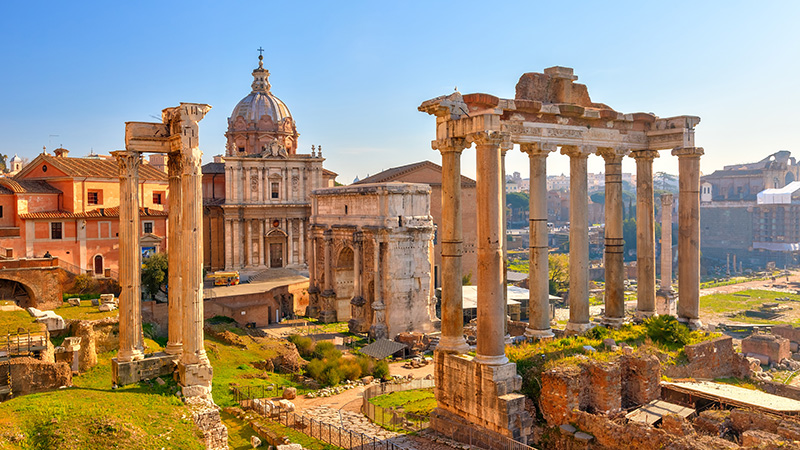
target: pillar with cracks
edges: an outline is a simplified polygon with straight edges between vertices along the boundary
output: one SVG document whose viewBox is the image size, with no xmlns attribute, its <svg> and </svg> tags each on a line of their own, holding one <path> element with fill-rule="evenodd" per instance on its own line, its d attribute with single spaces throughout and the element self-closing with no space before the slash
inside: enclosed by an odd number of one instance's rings
<svg viewBox="0 0 800 450">
<path fill-rule="evenodd" d="M 529 338 L 546 338 L 555 336 L 550 327 L 549 281 L 548 251 L 547 204 L 546 159 L 549 153 L 556 150 L 556 145 L 534 143 L 520 145 L 521 151 L 528 154 L 530 167 L 529 208 L 529 238 L 530 242 L 529 267 L 529 300 L 528 311 L 529 323 L 525 331 L 525 336 Z"/>
<path fill-rule="evenodd" d="M 636 161 L 637 171 L 637 209 L 636 213 L 637 249 L 637 306 L 636 317 L 642 320 L 656 314 L 655 301 L 656 290 L 655 275 L 655 233 L 654 210 L 653 175 L 653 159 L 658 157 L 658 152 L 653 150 L 637 150 L 630 153 Z"/>
<path fill-rule="evenodd" d="M 695 329 L 703 326 L 699 316 L 700 241 L 700 158 L 704 153 L 701 147 L 684 147 L 674 149 L 671 153 L 679 158 L 679 206 L 678 215 L 679 227 L 678 250 L 678 319 Z"/>
<path fill-rule="evenodd" d="M 168 341 L 165 352 L 172 355 L 178 355 L 182 353 L 183 330 L 182 309 L 183 309 L 181 284 L 181 271 L 175 269 L 179 267 L 184 260 L 182 253 L 185 249 L 181 237 L 181 180 L 183 168 L 181 152 L 176 151 L 168 153 L 169 200 L 168 235 L 168 265 L 175 270 L 168 270 L 168 314 L 169 318 L 168 329 Z"/>
<path fill-rule="evenodd" d="M 183 161 L 181 183 L 181 236 L 184 246 L 181 256 L 184 258 L 180 266 L 181 276 L 181 292 L 183 308 L 183 352 L 178 365 L 179 381 L 185 396 L 210 397 L 213 371 L 204 347 L 203 279 L 202 192 L 202 153 L 199 148 L 198 131 L 198 123 L 210 109 L 209 105 L 182 104 L 168 113 L 176 116 L 170 121 L 181 131 L 173 142 L 179 141 Z"/>
<path fill-rule="evenodd" d="M 661 196 L 661 277 L 660 289 L 657 292 L 657 313 L 661 315 L 674 315 L 674 299 L 675 295 L 672 289 L 672 216 L 673 194 L 664 192 Z"/>
<path fill-rule="evenodd" d="M 612 148 L 600 148 L 597 153 L 605 159 L 605 238 L 604 242 L 605 256 L 604 262 L 605 272 L 605 309 L 602 321 L 606 326 L 617 327 L 625 321 L 624 288 L 625 271 L 624 264 L 624 253 L 622 195 L 622 173 L 621 162 L 625 152 Z"/>
<path fill-rule="evenodd" d="M 589 253 L 588 230 L 588 198 L 587 165 L 588 156 L 596 150 L 592 147 L 562 146 L 561 153 L 570 157 L 570 225 L 569 240 L 570 244 L 569 259 L 570 274 L 569 289 L 569 321 L 566 326 L 566 332 L 572 334 L 581 334 L 591 328 L 589 308 Z"/>
<path fill-rule="evenodd" d="M 119 273 L 121 289 L 120 300 L 119 341 L 120 345 L 117 360 L 121 362 L 129 362 L 144 359 L 143 333 L 141 319 L 141 252 L 139 243 L 140 233 L 140 218 L 138 188 L 139 170 L 141 163 L 141 153 L 126 150 L 112 153 L 118 161 L 120 180 L 119 261 Z"/>
<path fill-rule="evenodd" d="M 478 273 L 477 281 L 478 295 L 477 353 L 475 361 L 487 365 L 501 365 L 509 362 L 505 355 L 504 328 L 506 316 L 503 290 L 504 290 L 502 270 L 503 266 L 502 223 L 502 192 L 505 183 L 501 178 L 501 150 L 502 134 L 494 131 L 476 133 L 473 137 L 477 151 Z"/>
<path fill-rule="evenodd" d="M 442 258 L 441 323 L 441 338 L 435 350 L 450 353 L 467 353 L 468 347 L 463 335 L 462 262 L 462 250 L 461 177 L 461 153 L 467 145 L 464 139 L 449 139 L 432 142 L 432 147 L 440 151 L 442 158 L 442 221 L 441 226 Z"/>
</svg>

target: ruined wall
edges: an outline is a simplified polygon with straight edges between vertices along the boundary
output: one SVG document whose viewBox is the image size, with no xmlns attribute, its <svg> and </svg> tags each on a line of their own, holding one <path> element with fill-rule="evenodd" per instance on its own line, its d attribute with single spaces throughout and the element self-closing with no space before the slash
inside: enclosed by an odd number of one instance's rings
<svg viewBox="0 0 800 450">
<path fill-rule="evenodd" d="M 621 397 L 622 407 L 627 408 L 638 405 L 646 404 L 654 399 L 660 398 L 661 394 L 661 369 L 660 362 L 656 356 L 652 355 L 625 355 L 621 358 L 622 374 L 623 381 Z"/>
<path fill-rule="evenodd" d="M 94 321 L 75 321 L 70 323 L 70 335 L 81 338 L 81 348 L 79 351 L 79 365 L 80 371 L 85 371 L 97 364 L 97 355 L 103 353 L 118 349 L 119 347 L 119 320 L 117 316 Z"/>
<path fill-rule="evenodd" d="M 72 372 L 70 366 L 65 363 L 61 363 L 46 362 L 32 358 L 24 357 L 26 358 L 15 358 L 11 360 L 10 365 L 12 384 L 12 392 L 14 396 L 47 391 L 60 388 L 62 386 L 71 386 L 72 376 Z"/>
<path fill-rule="evenodd" d="M 762 355 L 768 357 L 770 363 L 778 363 L 784 359 L 791 359 L 790 340 L 780 336 L 768 334 L 754 334 L 742 340 L 741 347 L 741 353 L 746 356 L 755 355 Z"/>
<path fill-rule="evenodd" d="M 731 337 L 725 336 L 713 340 L 686 346 L 684 350 L 689 363 L 685 365 L 668 365 L 663 368 L 664 374 L 671 378 L 682 378 L 711 379 L 730 376 L 743 378 L 749 376 L 750 372 L 749 364 L 744 356 L 735 351 Z"/>
<path fill-rule="evenodd" d="M 787 339 L 791 342 L 800 343 L 800 328 L 795 328 L 790 325 L 779 325 L 777 326 L 773 326 L 771 329 L 772 334 L 783 337 Z"/>
</svg>

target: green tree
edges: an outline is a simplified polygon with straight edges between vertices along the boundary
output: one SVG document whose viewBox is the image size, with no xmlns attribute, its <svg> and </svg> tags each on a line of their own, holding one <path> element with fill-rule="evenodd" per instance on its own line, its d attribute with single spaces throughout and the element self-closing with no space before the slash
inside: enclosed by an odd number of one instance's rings
<svg viewBox="0 0 800 450">
<path fill-rule="evenodd" d="M 548 254 L 548 261 L 549 289 L 551 295 L 555 295 L 560 291 L 566 290 L 569 284 L 569 254 Z"/>
<path fill-rule="evenodd" d="M 155 295 L 160 291 L 168 278 L 168 259 L 166 253 L 156 253 L 144 260 L 143 267 L 141 273 L 141 278 L 142 286 L 151 299 L 155 299 Z"/>
</svg>

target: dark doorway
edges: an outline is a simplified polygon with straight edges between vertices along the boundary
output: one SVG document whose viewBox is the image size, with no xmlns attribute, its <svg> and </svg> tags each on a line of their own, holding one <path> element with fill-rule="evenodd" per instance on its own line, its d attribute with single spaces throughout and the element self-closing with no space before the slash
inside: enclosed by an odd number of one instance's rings
<svg viewBox="0 0 800 450">
<path fill-rule="evenodd" d="M 94 273 L 97 275 L 102 275 L 103 273 L 103 258 L 101 255 L 97 255 L 94 259 Z"/>
<path fill-rule="evenodd" d="M 283 247 L 281 243 L 270 243 L 270 268 L 279 268 L 283 267 L 282 260 L 283 253 L 282 249 Z"/>
</svg>

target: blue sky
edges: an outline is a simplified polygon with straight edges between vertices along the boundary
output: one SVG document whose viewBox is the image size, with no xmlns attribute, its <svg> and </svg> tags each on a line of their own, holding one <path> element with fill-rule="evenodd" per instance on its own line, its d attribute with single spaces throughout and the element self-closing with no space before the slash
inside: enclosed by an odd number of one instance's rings
<svg viewBox="0 0 800 450">
<path fill-rule="evenodd" d="M 701 116 L 695 142 L 706 149 L 701 169 L 706 173 L 732 162 L 754 161 L 784 148 L 800 156 L 800 140 L 795 111 L 800 102 L 800 2 L 536 2 L 418 1 L 396 2 L 210 2 L 133 2 L 3 2 L 0 6 L 0 153 L 34 158 L 45 144 L 50 150 L 62 144 L 75 156 L 106 152 L 124 147 L 124 121 L 154 121 L 162 109 L 183 101 L 208 103 L 214 107 L 201 124 L 201 144 L 206 160 L 223 152 L 226 120 L 236 103 L 250 91 L 251 71 L 257 64 L 257 47 L 263 46 L 273 92 L 287 104 L 297 123 L 301 151 L 308 153 L 312 144 L 323 144 L 327 168 L 339 173 L 341 183 L 391 167 L 440 156 L 430 149 L 435 120 L 415 109 L 426 99 L 451 92 L 456 85 L 462 93 L 483 92 L 512 99 L 519 75 L 557 65 L 572 67 L 594 100 L 622 112 L 652 112 L 663 117 L 685 114 Z M 508 171 L 527 175 L 527 160 L 519 151 L 511 151 L 507 160 Z M 548 158 L 548 174 L 568 173 L 568 158 L 559 155 Z M 654 168 L 677 174 L 677 161 L 664 152 Z M 474 151 L 464 155 L 464 173 L 474 176 Z M 590 171 L 602 171 L 602 158 L 591 157 Z M 633 161 L 627 161 L 623 170 L 633 171 Z"/>
</svg>

